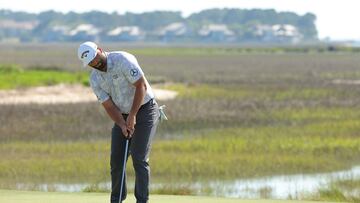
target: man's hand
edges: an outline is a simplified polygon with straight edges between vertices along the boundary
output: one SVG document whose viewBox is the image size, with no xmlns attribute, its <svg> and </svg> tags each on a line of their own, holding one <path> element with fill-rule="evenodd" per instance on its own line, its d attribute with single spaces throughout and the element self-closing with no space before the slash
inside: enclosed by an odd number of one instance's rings
<svg viewBox="0 0 360 203">
<path fill-rule="evenodd" d="M 121 125 L 120 124 L 121 131 L 122 129 L 122 134 L 127 138 L 131 138 L 131 134 L 130 134 L 128 129 L 125 123 Z"/>
<path fill-rule="evenodd" d="M 133 132 L 129 129 L 126 121 L 124 120 L 120 110 L 117 107 L 113 102 L 111 98 L 109 98 L 109 99 L 102 103 L 106 111 L 110 117 L 121 129 L 124 136 L 129 139 L 131 136 Z"/>
<path fill-rule="evenodd" d="M 126 120 L 126 126 L 128 130 L 130 135 L 132 135 L 134 133 L 136 121 L 136 116 L 131 114 L 129 114 Z"/>
</svg>

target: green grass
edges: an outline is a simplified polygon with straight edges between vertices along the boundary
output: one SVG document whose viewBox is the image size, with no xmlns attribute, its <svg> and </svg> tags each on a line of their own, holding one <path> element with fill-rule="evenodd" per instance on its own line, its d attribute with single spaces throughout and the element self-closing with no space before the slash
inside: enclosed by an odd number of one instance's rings
<svg viewBox="0 0 360 203">
<path fill-rule="evenodd" d="M 29 87 L 36 86 L 46 86 L 53 85 L 61 83 L 78 83 L 88 85 L 88 74 L 84 72 L 70 72 L 53 69 L 39 68 L 22 69 L 21 67 L 14 65 L 0 65 L 0 89 L 8 89 Z"/>
<path fill-rule="evenodd" d="M 65 202 L 70 203 L 104 203 L 109 201 L 109 195 L 102 193 L 71 193 L 49 192 L 38 192 L 22 191 L 0 190 L 0 202 L 13 203 L 61 203 Z M 281 200 L 246 200 L 227 198 L 208 197 L 196 196 L 186 196 L 164 195 L 150 195 L 150 202 L 163 203 L 205 203 L 316 203 L 311 201 Z M 129 194 L 127 200 L 124 201 L 124 203 L 134 203 L 136 202 L 132 194 Z M 323 202 L 326 203 L 331 203 L 329 202 Z"/>
</svg>

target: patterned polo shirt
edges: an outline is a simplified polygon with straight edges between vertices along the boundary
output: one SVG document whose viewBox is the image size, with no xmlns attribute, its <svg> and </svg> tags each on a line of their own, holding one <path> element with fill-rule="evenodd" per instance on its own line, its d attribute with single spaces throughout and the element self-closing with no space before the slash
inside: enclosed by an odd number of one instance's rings
<svg viewBox="0 0 360 203">
<path fill-rule="evenodd" d="M 129 53 L 121 51 L 115 52 L 105 52 L 107 59 L 107 71 L 103 72 L 95 69 L 92 70 L 90 77 L 90 84 L 93 91 L 97 97 L 100 103 L 102 103 L 111 98 L 115 104 L 120 110 L 123 114 L 127 114 L 130 112 L 133 102 L 136 88 L 133 84 L 143 76 L 145 76 L 135 57 Z M 153 98 L 154 98 L 154 94 L 151 87 L 145 77 L 145 81 L 147 88 L 146 95 L 142 104 L 146 103 Z"/>
</svg>

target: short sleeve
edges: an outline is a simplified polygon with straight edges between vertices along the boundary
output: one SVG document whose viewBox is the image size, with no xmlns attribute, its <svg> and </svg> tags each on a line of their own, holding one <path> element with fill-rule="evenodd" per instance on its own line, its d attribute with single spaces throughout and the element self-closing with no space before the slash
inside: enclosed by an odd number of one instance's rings
<svg viewBox="0 0 360 203">
<path fill-rule="evenodd" d="M 104 91 L 100 86 L 98 81 L 97 81 L 95 76 L 93 74 L 90 78 L 90 85 L 99 102 L 102 103 L 109 99 L 110 98 L 107 92 Z"/>
<path fill-rule="evenodd" d="M 127 80 L 132 84 L 133 84 L 141 78 L 144 74 L 136 59 L 133 55 L 129 54 L 125 57 L 125 60 L 121 68 L 122 72 Z"/>
</svg>

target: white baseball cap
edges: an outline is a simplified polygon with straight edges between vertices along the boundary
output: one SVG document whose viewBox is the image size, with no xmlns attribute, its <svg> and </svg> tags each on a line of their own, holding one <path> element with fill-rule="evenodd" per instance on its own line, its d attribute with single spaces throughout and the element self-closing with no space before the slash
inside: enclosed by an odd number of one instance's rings
<svg viewBox="0 0 360 203">
<path fill-rule="evenodd" d="M 96 57 L 97 53 L 97 46 L 94 42 L 88 41 L 81 44 L 78 49 L 78 58 L 83 62 L 83 66 L 85 67 Z"/>
</svg>

